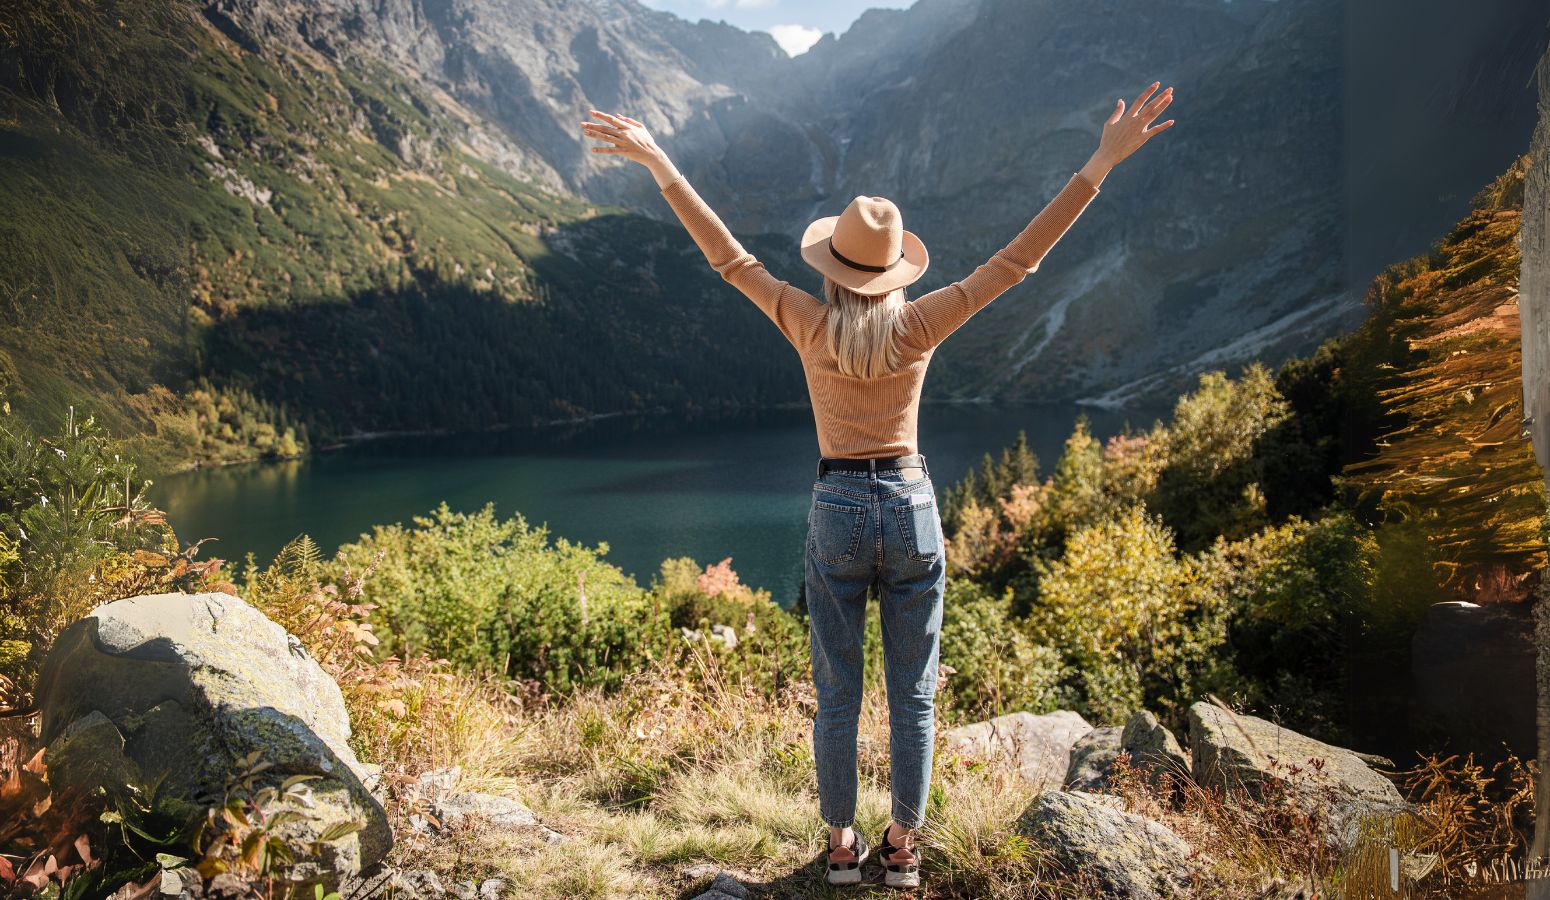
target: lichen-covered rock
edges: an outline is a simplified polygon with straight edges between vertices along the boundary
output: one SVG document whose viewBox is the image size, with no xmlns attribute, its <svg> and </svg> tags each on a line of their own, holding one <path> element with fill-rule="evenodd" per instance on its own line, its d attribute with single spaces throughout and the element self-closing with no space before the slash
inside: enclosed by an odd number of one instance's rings
<svg viewBox="0 0 1550 900">
<path fill-rule="evenodd" d="M 1268 785 L 1275 784 L 1304 809 L 1325 813 L 1330 827 L 1327 837 L 1336 846 L 1351 846 L 1365 820 L 1369 828 L 1375 820 L 1390 820 L 1412 809 L 1389 779 L 1369 767 L 1363 757 L 1349 750 L 1330 745 L 1250 715 L 1233 713 L 1208 702 L 1198 702 L 1189 709 L 1191 766 L 1194 779 L 1204 786 L 1262 796 Z"/>
<path fill-rule="evenodd" d="M 1074 744 L 1094 729 L 1078 713 L 1062 710 L 1053 713 L 1038 715 L 1026 712 L 1014 713 L 953 729 L 944 734 L 944 742 L 949 750 L 997 764 L 1009 766 L 1027 782 L 1037 787 L 1063 784 Z"/>
<path fill-rule="evenodd" d="M 393 839 L 381 805 L 371 792 L 372 771 L 358 761 L 348 743 L 350 726 L 340 689 L 294 637 L 238 597 L 220 593 L 192 594 L 176 593 L 136 597 L 106 604 L 64 630 L 46 658 L 38 689 L 43 738 L 65 778 L 139 780 L 144 784 L 164 777 L 163 789 L 193 806 L 218 798 L 237 761 L 257 750 L 273 765 L 264 775 L 278 782 L 294 774 L 321 776 L 303 785 L 310 805 L 286 832 L 298 846 L 337 822 L 357 821 L 363 829 L 324 846 L 325 854 L 297 870 L 326 882 L 355 873 L 385 856 Z M 88 736 L 91 753 L 80 752 Z"/>
<path fill-rule="evenodd" d="M 1069 877 L 1080 880 L 1096 896 L 1142 900 L 1186 896 L 1192 881 L 1189 845 L 1172 830 L 1155 821 L 1115 808 L 1111 798 L 1085 792 L 1047 791 L 1038 796 L 1019 819 L 1016 829 L 1049 850 L 1056 865 Z"/>
<path fill-rule="evenodd" d="M 1158 775 L 1180 778 L 1190 775 L 1190 758 L 1170 730 L 1163 726 L 1154 714 L 1144 709 L 1134 714 L 1125 726 L 1120 739 L 1121 750 L 1129 754 L 1133 765 L 1147 773 L 1154 781 Z"/>
<path fill-rule="evenodd" d="M 711 884 L 705 891 L 695 896 L 692 900 L 747 900 L 749 893 L 747 888 L 733 877 L 724 871 L 717 871 Z"/>
<path fill-rule="evenodd" d="M 136 765 L 124 755 L 125 739 L 115 724 L 100 712 L 94 711 L 67 724 L 46 748 L 44 760 L 51 779 L 56 784 L 83 785 L 140 783 L 144 778 Z"/>
<path fill-rule="evenodd" d="M 538 826 L 539 821 L 531 809 L 518 800 L 496 795 L 473 792 L 449 794 L 435 803 L 435 813 L 445 825 L 459 825 L 472 818 L 482 819 L 496 827 L 511 828 Z"/>
<path fill-rule="evenodd" d="M 415 782 L 419 797 L 426 802 L 435 820 L 435 824 L 418 814 L 410 814 L 410 827 L 421 832 L 461 826 L 477 820 L 485 825 L 503 829 L 536 828 L 549 844 L 564 843 L 568 838 L 542 824 L 534 812 L 518 799 L 499 795 L 454 790 L 461 777 L 461 768 L 456 766 L 422 773 Z"/>
<path fill-rule="evenodd" d="M 1108 771 L 1119 753 L 1122 730 L 1119 726 L 1104 726 L 1092 730 L 1073 745 L 1063 785 L 1066 790 L 1098 791 L 1108 786 Z"/>
</svg>

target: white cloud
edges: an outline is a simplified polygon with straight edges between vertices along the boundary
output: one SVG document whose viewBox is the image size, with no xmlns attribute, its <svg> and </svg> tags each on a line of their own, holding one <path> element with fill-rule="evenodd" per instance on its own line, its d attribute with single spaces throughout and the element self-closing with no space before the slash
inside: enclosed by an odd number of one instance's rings
<svg viewBox="0 0 1550 900">
<path fill-rule="evenodd" d="M 764 7 L 773 5 L 779 0 L 735 0 L 736 7 L 743 9 L 751 9 Z"/>
<path fill-rule="evenodd" d="M 823 32 L 817 28 L 795 24 L 774 25 L 767 30 L 786 53 L 793 57 L 806 51 L 822 37 Z"/>
</svg>

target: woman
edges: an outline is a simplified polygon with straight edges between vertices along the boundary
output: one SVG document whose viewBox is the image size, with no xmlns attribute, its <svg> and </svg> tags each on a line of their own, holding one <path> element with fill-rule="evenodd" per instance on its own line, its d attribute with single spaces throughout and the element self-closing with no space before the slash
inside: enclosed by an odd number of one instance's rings
<svg viewBox="0 0 1550 900">
<path fill-rule="evenodd" d="M 636 119 L 590 110 L 597 122 L 582 121 L 583 136 L 606 142 L 592 152 L 617 154 L 646 167 L 714 269 L 757 304 L 798 351 L 805 371 L 821 453 L 808 521 L 806 584 L 813 675 L 818 701 L 813 737 L 821 815 L 830 827 L 828 882 L 857 884 L 869 847 L 853 827 L 857 793 L 856 742 L 861 695 L 865 603 L 870 590 L 879 597 L 890 730 L 892 817 L 877 846 L 887 886 L 919 885 L 915 832 L 922 825 L 932 765 L 939 634 L 945 578 L 944 540 L 931 477 L 915 440 L 923 376 L 936 347 L 973 314 L 1037 269 L 1044 256 L 1096 195 L 1107 172 L 1174 121 L 1152 124 L 1173 99 L 1171 87 L 1147 102 L 1161 84 L 1154 82 L 1136 98 L 1127 117 L 1122 98 L 1104 124 L 1099 146 L 1088 161 L 1012 241 L 964 279 L 907 302 L 904 289 L 926 271 L 929 255 L 916 235 L 903 229 L 899 209 L 884 197 L 856 196 L 840 215 L 821 218 L 809 224 L 800 243 L 803 258 L 823 276 L 824 301 L 772 275 L 734 238 Z"/>
</svg>

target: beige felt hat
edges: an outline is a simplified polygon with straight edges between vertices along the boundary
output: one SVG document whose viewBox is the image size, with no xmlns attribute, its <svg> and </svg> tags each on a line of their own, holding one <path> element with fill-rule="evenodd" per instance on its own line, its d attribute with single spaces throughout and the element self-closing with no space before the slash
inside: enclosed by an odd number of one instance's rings
<svg viewBox="0 0 1550 900">
<path fill-rule="evenodd" d="M 881 196 L 856 196 L 839 216 L 822 217 L 809 224 L 801 239 L 801 253 L 806 262 L 838 284 L 864 295 L 882 295 L 916 281 L 928 267 L 929 257 L 924 245 L 915 234 L 903 229 L 901 214 L 894 203 Z"/>
</svg>

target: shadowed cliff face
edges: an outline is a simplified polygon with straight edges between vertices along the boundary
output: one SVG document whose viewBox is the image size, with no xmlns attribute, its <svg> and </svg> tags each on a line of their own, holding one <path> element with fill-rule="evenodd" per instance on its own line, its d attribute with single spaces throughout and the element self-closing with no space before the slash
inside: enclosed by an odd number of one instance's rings
<svg viewBox="0 0 1550 900">
<path fill-rule="evenodd" d="M 1170 397 L 1203 370 L 1300 353 L 1357 322 L 1373 246 L 1405 254 L 1424 249 L 1419 236 L 1375 243 L 1366 234 L 1432 235 L 1462 212 L 1474 191 L 1523 147 L 1533 106 L 1525 87 L 1527 66 L 1542 47 L 1549 4 L 1536 0 L 1451 31 L 1437 11 L 1410 10 L 1404 35 L 1416 53 L 1397 50 L 1382 23 L 1403 12 L 1399 3 L 1370 4 L 1358 15 L 1340 0 L 920 0 L 908 10 L 869 10 L 848 31 L 788 60 L 769 36 L 703 20 L 694 24 L 629 0 L 498 2 L 492 0 L 213 0 L 208 9 L 257 41 L 293 41 L 326 56 L 378 61 L 427 85 L 479 135 L 474 148 L 492 162 L 549 187 L 671 218 L 651 179 L 634 166 L 588 152 L 575 124 L 591 106 L 641 118 L 733 230 L 797 236 L 811 218 L 835 213 L 855 194 L 887 194 L 932 249 L 934 263 L 914 294 L 960 278 L 1011 238 L 1086 158 L 1113 103 L 1154 78 L 1176 86 L 1178 126 L 1111 176 L 1101 197 L 1034 276 L 965 326 L 937 357 L 932 394 L 1119 402 Z M 1376 177 L 1372 153 L 1356 154 L 1358 173 L 1348 166 L 1350 140 L 1392 145 L 1349 100 L 1407 94 L 1420 87 L 1437 169 L 1389 177 L 1381 191 L 1349 182 Z M 1455 34 L 1466 44 L 1443 69 L 1455 82 L 1409 76 Z M 1417 195 L 1422 199 L 1352 218 L 1352 202 Z M 1456 131 L 1482 108 L 1493 110 L 1491 129 Z M 779 274 L 816 291 L 817 275 L 801 269 Z M 1440 153 L 1437 147 L 1467 144 L 1477 151 Z"/>
</svg>

